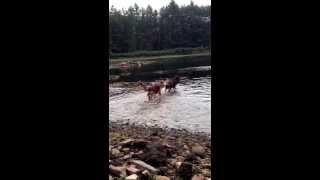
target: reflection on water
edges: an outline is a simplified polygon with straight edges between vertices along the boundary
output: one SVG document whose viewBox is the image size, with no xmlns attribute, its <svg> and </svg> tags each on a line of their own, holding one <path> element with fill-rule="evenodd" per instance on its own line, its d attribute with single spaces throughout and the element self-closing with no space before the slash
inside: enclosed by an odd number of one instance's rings
<svg viewBox="0 0 320 180">
<path fill-rule="evenodd" d="M 157 125 L 162 127 L 177 128 L 184 128 L 193 131 L 197 131 L 211 133 L 211 77 L 202 77 L 200 78 L 182 78 L 181 82 L 177 86 L 176 92 L 164 94 L 161 97 L 161 102 L 157 104 L 155 103 L 146 102 L 147 99 L 146 94 L 143 90 L 137 89 L 134 83 L 130 86 L 123 87 L 112 85 L 109 86 L 109 117 L 110 121 L 121 122 L 125 122 L 148 125 Z"/>
</svg>

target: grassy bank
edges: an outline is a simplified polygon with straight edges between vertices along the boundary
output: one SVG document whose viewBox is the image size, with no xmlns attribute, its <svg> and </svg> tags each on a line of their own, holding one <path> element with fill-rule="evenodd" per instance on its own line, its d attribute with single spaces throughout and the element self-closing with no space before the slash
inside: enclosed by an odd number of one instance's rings
<svg viewBox="0 0 320 180">
<path fill-rule="evenodd" d="M 207 52 L 207 53 L 209 52 L 209 48 L 178 48 L 174 49 L 163 50 L 151 51 L 141 51 L 126 53 L 111 53 L 110 55 L 110 59 L 121 59 L 132 58 L 136 58 L 153 57 L 158 56 L 177 55 L 186 55 L 203 53 Z"/>
</svg>

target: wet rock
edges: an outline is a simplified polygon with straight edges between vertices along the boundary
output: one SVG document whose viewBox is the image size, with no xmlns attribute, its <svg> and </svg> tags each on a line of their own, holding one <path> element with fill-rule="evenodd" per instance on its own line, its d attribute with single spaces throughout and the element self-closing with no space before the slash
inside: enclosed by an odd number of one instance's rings
<svg viewBox="0 0 320 180">
<path fill-rule="evenodd" d="M 152 173 L 155 174 L 159 173 L 159 170 L 148 164 L 140 160 L 131 160 L 130 162 L 134 164 L 142 167 L 148 170 Z"/>
<path fill-rule="evenodd" d="M 194 145 L 196 146 L 192 146 L 191 152 L 199 156 L 203 157 L 205 154 L 205 150 L 202 146 L 198 145 Z"/>
<path fill-rule="evenodd" d="M 169 180 L 171 179 L 165 176 L 157 176 L 156 175 L 155 180 Z"/>
<path fill-rule="evenodd" d="M 135 174 L 133 174 L 125 178 L 125 180 L 137 180 L 138 178 L 139 177 Z"/>
<path fill-rule="evenodd" d="M 206 180 L 206 179 L 203 175 L 199 174 L 201 175 L 194 175 L 191 180 Z"/>
</svg>

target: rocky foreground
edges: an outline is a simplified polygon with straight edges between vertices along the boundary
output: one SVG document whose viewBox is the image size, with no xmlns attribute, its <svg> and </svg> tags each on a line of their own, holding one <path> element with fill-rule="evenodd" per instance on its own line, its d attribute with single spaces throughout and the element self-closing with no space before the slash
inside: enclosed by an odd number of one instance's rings
<svg viewBox="0 0 320 180">
<path fill-rule="evenodd" d="M 146 127 L 123 124 L 109 124 L 109 180 L 113 179 L 138 180 L 147 180 L 151 179 L 160 180 L 192 180 L 202 180 L 211 179 L 211 139 L 208 135 L 199 133 L 191 133 L 185 130 L 167 129 L 163 129 L 155 127 Z"/>
</svg>

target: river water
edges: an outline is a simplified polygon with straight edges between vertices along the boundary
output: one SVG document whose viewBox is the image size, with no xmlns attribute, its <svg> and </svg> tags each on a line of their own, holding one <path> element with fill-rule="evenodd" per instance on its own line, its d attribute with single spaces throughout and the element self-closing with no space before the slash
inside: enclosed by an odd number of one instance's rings
<svg viewBox="0 0 320 180">
<path fill-rule="evenodd" d="M 111 122 L 140 124 L 150 126 L 156 125 L 162 127 L 175 128 L 198 132 L 203 132 L 211 134 L 211 74 L 210 76 L 198 77 L 182 77 L 180 82 L 177 86 L 175 92 L 167 93 L 162 93 L 160 103 L 154 102 L 147 102 L 146 93 L 133 82 L 128 82 L 113 84 L 109 84 L 109 119 Z"/>
</svg>

